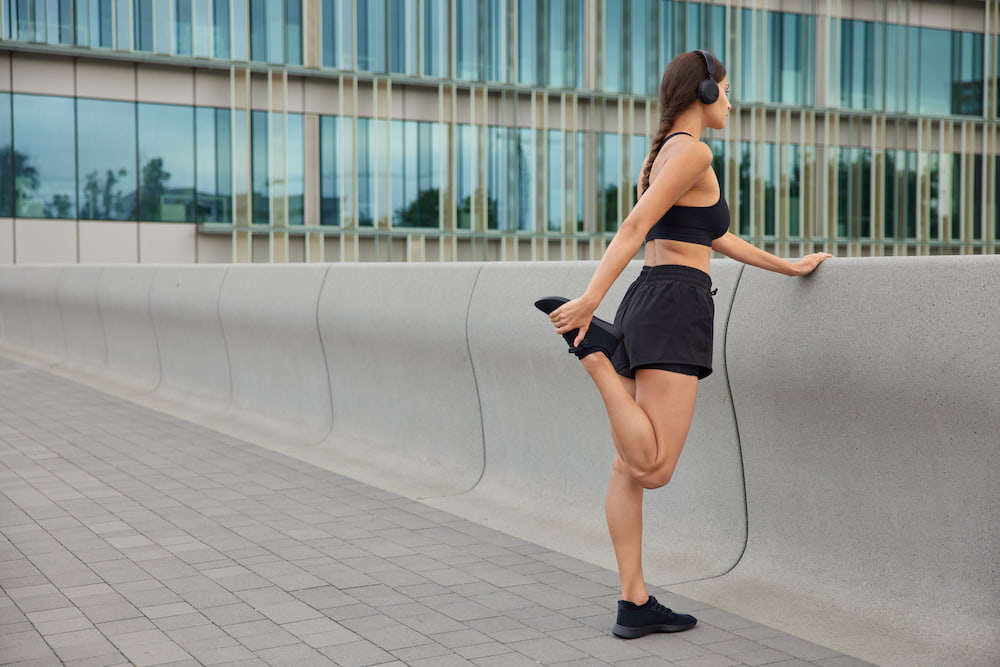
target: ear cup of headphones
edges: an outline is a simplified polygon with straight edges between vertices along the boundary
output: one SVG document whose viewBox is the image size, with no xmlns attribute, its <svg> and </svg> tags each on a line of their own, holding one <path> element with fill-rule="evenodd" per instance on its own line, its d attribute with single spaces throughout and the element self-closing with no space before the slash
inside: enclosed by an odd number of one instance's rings
<svg viewBox="0 0 1000 667">
<path fill-rule="evenodd" d="M 698 98 L 705 104 L 711 104 L 717 101 L 720 93 L 718 85 L 714 80 L 706 79 L 699 84 L 697 91 Z"/>
<path fill-rule="evenodd" d="M 706 79 L 700 83 L 696 92 L 700 101 L 705 104 L 712 104 L 718 100 L 720 92 L 718 85 L 714 78 L 715 69 L 714 64 L 714 57 L 706 51 L 700 50 L 696 50 L 692 53 L 698 53 L 704 60 L 706 66 L 707 74 Z"/>
</svg>

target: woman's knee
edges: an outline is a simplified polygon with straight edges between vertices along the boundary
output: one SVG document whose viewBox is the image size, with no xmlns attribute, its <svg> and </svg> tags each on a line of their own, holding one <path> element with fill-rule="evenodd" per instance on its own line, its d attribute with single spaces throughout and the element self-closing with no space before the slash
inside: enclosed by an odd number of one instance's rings
<svg viewBox="0 0 1000 667">
<path fill-rule="evenodd" d="M 661 488 L 665 486 L 671 481 L 674 470 L 674 466 L 668 465 L 662 465 L 655 469 L 647 471 L 641 471 L 634 474 L 638 482 L 642 485 L 644 489 L 651 490 Z"/>
</svg>

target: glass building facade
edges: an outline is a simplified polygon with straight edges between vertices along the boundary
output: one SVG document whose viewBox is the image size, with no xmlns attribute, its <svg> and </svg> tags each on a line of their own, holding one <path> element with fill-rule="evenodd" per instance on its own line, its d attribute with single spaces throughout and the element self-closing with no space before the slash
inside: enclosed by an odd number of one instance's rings
<svg viewBox="0 0 1000 667">
<path fill-rule="evenodd" d="M 656 91 L 664 66 L 678 53 L 702 47 L 713 51 L 728 68 L 734 107 L 726 130 L 706 133 L 733 216 L 733 232 L 783 255 L 824 249 L 842 256 L 994 252 L 1000 233 L 999 86 L 1000 2 L 751 0 L 0 0 L 0 247 L 0 261 L 29 261 L 41 251 L 23 246 L 49 233 L 71 235 L 79 262 L 99 243 L 159 244 L 170 234 L 197 249 L 193 261 L 524 260 L 597 258 L 635 199 L 636 180 L 658 117 Z"/>
</svg>

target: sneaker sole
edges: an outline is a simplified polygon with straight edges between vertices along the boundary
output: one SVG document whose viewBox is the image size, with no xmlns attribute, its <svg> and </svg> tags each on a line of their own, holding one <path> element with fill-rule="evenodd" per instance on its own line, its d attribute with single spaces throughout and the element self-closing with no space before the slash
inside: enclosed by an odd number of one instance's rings
<svg viewBox="0 0 1000 667">
<path fill-rule="evenodd" d="M 680 625 L 652 625 L 635 627 L 623 626 L 616 623 L 612 631 L 615 636 L 625 639 L 632 639 L 642 637 L 654 633 L 669 633 L 685 631 L 691 629 L 696 625 L 697 621 L 693 623 Z"/>
</svg>

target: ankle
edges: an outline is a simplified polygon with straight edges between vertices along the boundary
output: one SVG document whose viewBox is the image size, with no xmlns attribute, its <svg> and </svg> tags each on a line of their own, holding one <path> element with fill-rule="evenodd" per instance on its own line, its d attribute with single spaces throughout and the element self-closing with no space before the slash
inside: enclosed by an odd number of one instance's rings
<svg viewBox="0 0 1000 667">
<path fill-rule="evenodd" d="M 643 591 L 631 591 L 627 593 L 623 592 L 621 600 L 634 604 L 636 607 L 640 607 L 647 603 L 650 597 L 646 591 L 642 590 Z"/>
</svg>

